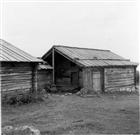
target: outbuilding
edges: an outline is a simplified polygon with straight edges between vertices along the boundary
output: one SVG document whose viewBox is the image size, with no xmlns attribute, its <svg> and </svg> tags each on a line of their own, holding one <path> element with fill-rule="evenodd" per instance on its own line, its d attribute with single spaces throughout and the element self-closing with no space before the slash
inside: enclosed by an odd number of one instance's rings
<svg viewBox="0 0 140 135">
<path fill-rule="evenodd" d="M 69 47 L 69 46 L 54 45 L 50 50 L 45 53 L 42 57 L 43 60 L 48 62 L 53 68 L 53 83 L 57 85 L 62 87 L 63 90 L 72 90 L 78 87 L 83 87 L 91 90 L 92 91 L 101 91 L 103 92 L 108 91 L 112 91 L 113 89 L 120 90 L 132 89 L 136 84 L 136 68 L 138 64 L 122 57 L 108 50 L 95 49 L 87 48 Z"/>
<path fill-rule="evenodd" d="M 35 91 L 37 91 L 37 72 L 38 64 L 43 62 L 43 61 L 35 57 L 34 57 L 23 51 L 11 44 L 1 39 L 0 42 L 0 75 L 1 87 L 2 97 L 13 94 L 14 95 L 18 94 L 19 93 L 25 93 L 30 90 Z"/>
</svg>

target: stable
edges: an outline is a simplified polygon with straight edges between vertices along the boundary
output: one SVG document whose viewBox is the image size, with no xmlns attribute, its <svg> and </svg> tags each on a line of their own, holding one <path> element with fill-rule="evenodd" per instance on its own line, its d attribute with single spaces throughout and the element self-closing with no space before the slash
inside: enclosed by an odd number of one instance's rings
<svg viewBox="0 0 140 135">
<path fill-rule="evenodd" d="M 3 40 L 0 40 L 0 62 L 1 64 L 0 73 L 1 87 L 2 97 L 13 94 L 14 95 L 21 93 L 25 93 L 30 90 L 35 91 L 37 91 L 37 72 L 38 64 L 43 62 L 43 60 L 37 59 L 37 58 L 30 55 L 23 51 L 11 44 Z"/>
<path fill-rule="evenodd" d="M 53 68 L 53 83 L 57 85 L 62 87 L 63 90 L 72 90 L 78 87 L 83 87 L 91 90 L 92 91 L 98 91 L 102 92 L 109 91 L 113 89 L 121 90 L 123 89 L 132 88 L 135 86 L 136 82 L 136 68 L 138 64 L 130 61 L 130 60 L 124 58 L 108 50 L 93 49 L 87 48 L 70 47 L 68 46 L 54 45 L 49 51 L 42 56 L 43 60 L 48 62 Z"/>
</svg>

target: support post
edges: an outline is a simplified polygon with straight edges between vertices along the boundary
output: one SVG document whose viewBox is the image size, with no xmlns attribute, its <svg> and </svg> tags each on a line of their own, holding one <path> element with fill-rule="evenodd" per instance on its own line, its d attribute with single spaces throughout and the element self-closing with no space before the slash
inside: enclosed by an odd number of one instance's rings
<svg viewBox="0 0 140 135">
<path fill-rule="evenodd" d="M 54 52 L 55 54 L 54 49 L 53 47 L 52 52 L 52 60 L 53 72 L 53 84 L 55 84 L 55 56 Z"/>
</svg>

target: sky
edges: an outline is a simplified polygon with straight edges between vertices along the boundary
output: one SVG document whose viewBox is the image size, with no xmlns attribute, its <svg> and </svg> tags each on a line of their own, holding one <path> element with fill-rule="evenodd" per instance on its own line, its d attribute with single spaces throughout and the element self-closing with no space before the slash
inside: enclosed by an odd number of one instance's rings
<svg viewBox="0 0 140 135">
<path fill-rule="evenodd" d="M 61 45 L 90 48 L 101 49 L 109 50 L 121 56 L 134 62 L 139 62 L 139 6 L 138 2 L 6 2 L 6 0 L 3 0 L 2 4 L 1 21 L 1 38 L 34 56 L 39 57 L 43 56 L 53 45 Z"/>
</svg>

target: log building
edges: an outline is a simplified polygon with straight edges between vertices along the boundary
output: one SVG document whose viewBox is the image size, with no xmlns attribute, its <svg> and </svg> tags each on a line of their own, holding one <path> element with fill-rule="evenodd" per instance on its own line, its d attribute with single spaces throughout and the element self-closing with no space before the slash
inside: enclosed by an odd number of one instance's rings
<svg viewBox="0 0 140 135">
<path fill-rule="evenodd" d="M 0 40 L 0 74 L 1 90 L 2 96 L 7 95 L 21 93 L 29 91 L 31 88 L 33 91 L 37 91 L 37 70 L 38 64 L 43 62 L 43 61 L 32 56 L 23 51 L 9 43 L 3 40 Z"/>
<path fill-rule="evenodd" d="M 53 68 L 53 83 L 62 87 L 63 90 L 67 90 L 67 89 L 71 90 L 77 87 L 84 87 L 94 91 L 108 91 L 113 89 L 117 89 L 120 90 L 126 88 L 131 88 L 135 86 L 136 82 L 136 68 L 138 64 L 122 57 L 108 50 L 93 49 L 87 48 L 70 47 L 66 46 L 54 45 L 49 51 L 45 53 L 42 57 L 43 60 L 48 62 Z"/>
</svg>

